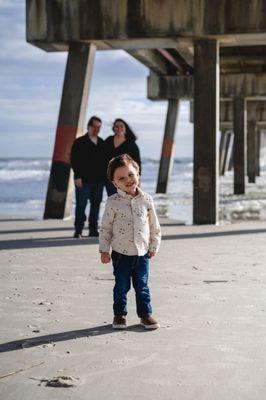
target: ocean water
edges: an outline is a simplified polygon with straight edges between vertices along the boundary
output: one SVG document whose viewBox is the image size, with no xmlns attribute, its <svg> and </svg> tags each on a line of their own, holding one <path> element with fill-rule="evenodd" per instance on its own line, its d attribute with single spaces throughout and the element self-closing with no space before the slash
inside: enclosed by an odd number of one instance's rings
<svg viewBox="0 0 266 400">
<path fill-rule="evenodd" d="M 42 219 L 51 162 L 48 158 L 1 158 L 0 163 L 0 218 L 25 218 Z M 174 160 L 173 168 L 167 194 L 155 194 L 159 162 L 151 159 L 143 159 L 142 181 L 141 186 L 143 190 L 153 195 L 158 215 L 168 218 L 182 220 L 187 224 L 192 224 L 192 193 L 193 165 L 191 159 L 184 158 Z M 261 176 L 257 178 L 256 184 L 251 184 L 247 182 L 245 195 L 233 195 L 233 175 L 232 171 L 226 173 L 219 181 L 219 215 L 221 223 L 229 223 L 241 220 L 266 220 L 266 148 L 261 153 Z M 104 192 L 104 202 L 107 196 Z M 73 213 L 74 211 L 74 198 L 73 200 Z"/>
</svg>

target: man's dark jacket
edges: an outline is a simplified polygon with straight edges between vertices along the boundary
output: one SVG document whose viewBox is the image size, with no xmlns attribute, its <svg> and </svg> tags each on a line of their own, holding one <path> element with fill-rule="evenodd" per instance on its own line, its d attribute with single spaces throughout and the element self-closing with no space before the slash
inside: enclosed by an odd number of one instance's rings
<svg viewBox="0 0 266 400">
<path fill-rule="evenodd" d="M 77 138 L 73 144 L 71 152 L 71 165 L 74 172 L 74 179 L 82 178 L 82 183 L 97 183 L 104 182 L 106 174 L 105 171 L 105 167 L 106 163 L 104 153 L 104 142 L 102 138 L 98 137 L 97 145 L 90 139 L 87 133 L 83 136 Z"/>
</svg>

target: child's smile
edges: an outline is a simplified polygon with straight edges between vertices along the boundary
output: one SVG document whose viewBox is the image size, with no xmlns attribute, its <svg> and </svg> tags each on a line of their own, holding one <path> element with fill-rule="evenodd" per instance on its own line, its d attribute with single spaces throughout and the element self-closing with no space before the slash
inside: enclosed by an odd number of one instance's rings
<svg viewBox="0 0 266 400">
<path fill-rule="evenodd" d="M 117 188 L 125 192 L 130 195 L 135 196 L 137 193 L 137 188 L 139 184 L 139 174 L 135 167 L 132 165 L 129 165 L 117 168 L 114 174 L 113 183 Z"/>
</svg>

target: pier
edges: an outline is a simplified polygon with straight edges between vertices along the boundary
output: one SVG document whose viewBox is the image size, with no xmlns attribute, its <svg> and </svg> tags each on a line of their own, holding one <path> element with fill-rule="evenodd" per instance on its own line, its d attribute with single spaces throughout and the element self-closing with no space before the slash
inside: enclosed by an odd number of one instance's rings
<svg viewBox="0 0 266 400">
<path fill-rule="evenodd" d="M 194 224 L 216 224 L 218 220 L 218 190 L 219 168 L 218 134 L 220 129 L 220 101 L 230 99 L 233 105 L 232 131 L 234 135 L 233 155 L 234 177 L 234 194 L 245 193 L 245 177 L 248 167 L 249 181 L 253 182 L 259 169 L 258 158 L 260 140 L 256 139 L 258 127 L 248 121 L 247 114 L 250 100 L 264 102 L 266 94 L 266 62 L 265 58 L 266 38 L 265 2 L 261 0 L 242 1 L 222 0 L 218 2 L 211 0 L 167 0 L 160 2 L 149 0 L 114 0 L 106 2 L 96 0 L 78 1 L 63 0 L 55 2 L 27 0 L 27 41 L 46 51 L 69 51 L 54 149 L 52 166 L 46 201 L 44 218 L 63 218 L 69 215 L 69 205 L 71 194 L 69 152 L 72 144 L 84 124 L 84 110 L 87 101 L 95 51 L 107 51 L 113 49 L 123 49 L 150 69 L 148 81 L 148 95 L 150 99 L 168 101 L 168 107 L 157 187 L 157 192 L 165 192 L 172 165 L 175 124 L 177 119 L 179 101 L 185 98 L 194 99 L 194 146 L 193 219 Z"/>
</svg>

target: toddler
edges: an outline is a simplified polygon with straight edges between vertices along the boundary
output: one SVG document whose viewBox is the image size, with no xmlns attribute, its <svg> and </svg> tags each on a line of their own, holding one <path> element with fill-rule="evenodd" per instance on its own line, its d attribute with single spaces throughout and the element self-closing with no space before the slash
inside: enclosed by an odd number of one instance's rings
<svg viewBox="0 0 266 400">
<path fill-rule="evenodd" d="M 113 294 L 113 308 L 114 314 L 113 329 L 126 329 L 127 301 L 127 293 L 130 289 L 131 281 L 135 290 L 137 313 L 140 319 L 140 323 L 147 329 L 156 329 L 160 326 L 152 316 L 152 309 L 150 301 L 150 291 L 148 286 L 149 264 L 149 259 L 155 256 L 159 248 L 161 239 L 161 230 L 156 214 L 152 197 L 142 191 L 139 187 L 139 166 L 129 155 L 123 154 L 112 159 L 109 163 L 107 172 L 108 178 L 117 188 L 117 192 L 108 198 L 106 204 L 99 235 L 99 247 L 102 263 L 109 263 L 112 258 L 115 283 Z M 110 246 L 112 250 L 110 257 Z"/>
</svg>

